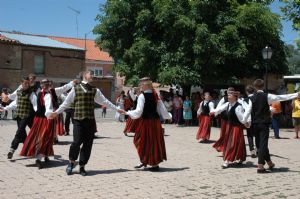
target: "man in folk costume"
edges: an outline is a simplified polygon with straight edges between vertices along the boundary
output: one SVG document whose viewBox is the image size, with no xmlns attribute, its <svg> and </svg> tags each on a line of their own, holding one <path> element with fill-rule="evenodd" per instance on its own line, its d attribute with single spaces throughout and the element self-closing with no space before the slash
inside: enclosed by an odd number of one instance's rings
<svg viewBox="0 0 300 199">
<path fill-rule="evenodd" d="M 95 131 L 96 132 L 94 108 L 95 110 L 95 102 L 99 104 L 104 104 L 115 110 L 116 110 L 120 113 L 125 113 L 124 110 L 119 109 L 107 99 L 104 96 L 99 89 L 91 85 L 91 83 L 93 80 L 93 75 L 92 71 L 84 71 L 83 74 L 83 81 L 74 87 L 68 95 L 65 101 L 60 106 L 56 111 L 50 114 L 50 118 L 54 118 L 61 113 L 67 108 L 74 102 L 75 110 L 74 114 L 73 133 L 73 141 L 70 147 L 69 154 L 69 163 L 66 169 L 67 174 L 71 175 L 77 159 L 80 153 L 79 161 L 80 169 L 80 174 L 84 176 L 88 174 L 85 170 L 85 166 L 88 162 L 91 153 L 94 136 Z M 82 147 L 80 147 L 82 143 Z"/>
<path fill-rule="evenodd" d="M 250 117 L 247 122 L 245 121 L 244 110 L 242 106 L 238 101 L 238 92 L 228 92 L 228 102 L 224 104 L 217 109 L 213 110 L 210 114 L 212 115 L 216 115 L 224 111 L 227 115 L 228 120 L 228 124 L 226 130 L 224 141 L 223 158 L 224 162 L 222 166 L 224 168 L 228 168 L 230 163 L 237 161 L 239 164 L 246 160 L 246 149 L 243 131 L 244 124 L 248 125 L 251 119 Z"/>
<path fill-rule="evenodd" d="M 224 146 L 224 142 L 225 134 L 227 129 L 228 123 L 228 119 L 226 111 L 223 111 L 220 115 L 221 120 L 220 135 L 219 139 L 214 143 L 213 147 L 219 152 L 223 152 Z M 229 87 L 226 92 L 226 94 L 219 102 L 216 108 L 217 109 L 218 109 L 224 104 L 228 102 L 228 93 L 233 92 L 235 89 L 233 87 Z"/>
<path fill-rule="evenodd" d="M 253 127 L 251 124 L 250 127 L 246 129 L 247 133 L 247 136 L 250 153 L 252 158 L 256 158 L 257 156 L 257 152 L 259 145 L 257 137 L 256 132 L 254 132 Z M 252 102 L 250 98 L 252 97 L 255 91 L 254 87 L 252 85 L 248 85 L 247 87 L 246 85 L 246 91 L 247 97 L 245 97 L 243 101 L 249 105 L 248 107 L 251 107 L 251 108 L 248 109 L 248 112 L 246 108 L 245 110 L 245 115 L 249 115 L 250 117 L 251 113 L 252 106 Z M 254 143 L 254 137 L 255 139 L 255 146 Z M 256 150 L 255 148 L 256 145 Z M 248 116 L 244 116 L 246 117 Z"/>
<path fill-rule="evenodd" d="M 33 157 L 37 157 L 36 164 L 40 170 L 43 166 L 41 160 L 43 156 L 46 162 L 50 161 L 48 157 L 54 155 L 53 148 L 53 142 L 55 134 L 55 129 L 56 124 L 54 120 L 49 120 L 45 117 L 54 111 L 54 105 L 56 102 L 55 96 L 52 96 L 55 91 L 56 96 L 59 95 L 67 90 L 71 89 L 75 84 L 76 80 L 73 81 L 59 88 L 55 88 L 53 92 L 50 92 L 51 86 L 51 82 L 47 78 L 41 81 L 42 90 L 39 93 L 37 97 L 37 110 L 35 116 L 33 125 L 24 143 L 22 150 L 20 154 L 22 156 Z"/>
<path fill-rule="evenodd" d="M 201 102 L 198 109 L 197 114 L 199 118 L 199 128 L 196 137 L 197 141 L 201 139 L 205 142 L 209 140 L 210 136 L 211 129 L 212 117 L 208 114 L 214 109 L 214 105 L 212 101 L 211 102 L 211 97 L 209 92 L 205 92 L 207 93 L 204 93 L 204 101 Z"/>
<path fill-rule="evenodd" d="M 17 92 L 15 99 L 9 106 L 4 107 L 1 111 L 6 110 L 12 110 L 16 109 L 15 114 L 17 121 L 18 128 L 16 132 L 15 136 L 11 144 L 11 146 L 10 150 L 7 155 L 7 158 L 10 159 L 12 158 L 15 151 L 18 147 L 19 143 L 24 143 L 25 140 L 27 136 L 26 131 L 26 126 L 32 127 L 31 126 L 31 120 L 32 116 L 37 109 L 37 97 L 30 87 L 30 82 L 28 77 L 22 79 L 21 87 Z"/>
<path fill-rule="evenodd" d="M 267 172 L 264 165 L 266 161 L 271 171 L 275 165 L 271 160 L 269 152 L 268 144 L 269 132 L 269 128 L 271 121 L 271 115 L 269 105 L 270 104 L 275 101 L 282 101 L 291 100 L 298 97 L 298 93 L 289 94 L 285 95 L 278 95 L 268 94 L 263 92 L 264 85 L 264 81 L 260 79 L 256 79 L 253 84 L 256 91 L 252 97 L 250 97 L 252 104 L 252 110 L 251 114 L 252 119 L 253 131 L 257 133 L 259 141 L 258 160 L 258 164 L 257 173 L 265 173 Z"/>
<path fill-rule="evenodd" d="M 168 113 L 163 103 L 159 98 L 152 86 L 152 81 L 148 80 L 141 83 L 141 93 L 138 98 L 137 106 L 135 110 L 129 111 L 127 113 L 132 119 L 136 119 L 141 118 L 140 122 L 134 137 L 134 143 L 136 147 L 140 160 L 141 164 L 134 168 L 138 168 L 147 167 L 147 165 L 151 165 L 150 171 L 159 171 L 159 165 L 163 160 L 167 160 L 165 144 L 162 126 L 160 122 L 160 115 L 165 119 L 172 119 L 172 114 Z"/>
</svg>

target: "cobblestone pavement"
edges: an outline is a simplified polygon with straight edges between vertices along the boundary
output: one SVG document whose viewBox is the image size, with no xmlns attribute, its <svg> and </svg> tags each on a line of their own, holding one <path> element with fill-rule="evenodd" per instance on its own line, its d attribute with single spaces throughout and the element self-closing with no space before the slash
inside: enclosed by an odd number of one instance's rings
<svg viewBox="0 0 300 199">
<path fill-rule="evenodd" d="M 198 143 L 195 139 L 197 127 L 177 127 L 173 125 L 164 125 L 166 133 L 165 139 L 167 150 L 168 161 L 161 163 L 161 172 L 151 172 L 143 170 L 136 170 L 132 168 L 139 163 L 138 157 L 132 141 L 133 137 L 125 137 L 122 132 L 125 124 L 113 120 L 113 113 L 109 111 L 106 119 L 99 118 L 99 109 L 97 115 L 98 132 L 94 143 L 91 158 L 86 168 L 89 176 L 83 177 L 78 174 L 78 166 L 72 176 L 66 176 L 65 169 L 67 163 L 69 146 L 72 140 L 72 136 L 65 136 L 59 137 L 60 143 L 54 146 L 55 156 L 50 158 L 50 163 L 40 170 L 34 165 L 34 160 L 19 156 L 22 145 L 20 145 L 12 160 L 7 160 L 6 156 L 16 129 L 16 122 L 12 120 L 0 121 L 0 198 L 106 198 L 248 198 L 300 198 L 300 140 L 293 139 L 294 133 L 290 130 L 281 130 L 281 140 L 271 138 L 269 142 L 272 158 L 276 165 L 275 171 L 267 174 L 256 174 L 256 160 L 248 156 L 246 162 L 241 166 L 225 169 L 221 169 L 222 157 L 212 147 L 212 143 Z M 219 130 L 213 127 L 211 140 L 215 141 L 219 135 Z"/>
</svg>

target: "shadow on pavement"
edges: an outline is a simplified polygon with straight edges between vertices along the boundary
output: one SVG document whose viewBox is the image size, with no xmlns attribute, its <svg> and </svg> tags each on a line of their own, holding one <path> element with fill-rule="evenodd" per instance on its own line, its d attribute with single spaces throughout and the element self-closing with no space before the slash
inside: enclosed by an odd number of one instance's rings
<svg viewBox="0 0 300 199">
<path fill-rule="evenodd" d="M 271 157 L 275 157 L 283 159 L 289 160 L 289 158 L 283 157 L 278 155 L 270 154 Z"/>
<path fill-rule="evenodd" d="M 160 166 L 159 171 L 155 171 L 159 173 L 162 172 L 172 172 L 181 171 L 189 169 L 189 167 L 175 168 L 171 168 L 161 167 Z M 149 173 L 149 170 L 147 169 L 142 170 L 144 171 L 148 171 Z"/>
<path fill-rule="evenodd" d="M 87 170 L 88 176 L 92 176 L 102 174 L 108 174 L 121 173 L 126 172 L 133 171 L 135 170 L 121 169 L 113 169 L 111 170 Z"/>
<path fill-rule="evenodd" d="M 284 167 L 280 167 L 276 168 L 276 167 L 272 169 L 271 173 L 276 173 L 291 172 L 295 172 L 299 173 L 300 171 L 295 171 L 288 169 L 290 168 Z"/>
<path fill-rule="evenodd" d="M 252 162 L 248 161 L 246 162 L 241 164 L 237 163 L 230 164 L 230 168 L 255 168 L 258 166 Z"/>
<path fill-rule="evenodd" d="M 72 144 L 72 141 L 60 141 L 57 143 L 53 145 L 68 145 Z"/>
<path fill-rule="evenodd" d="M 52 168 L 58 167 L 67 166 L 67 164 L 70 162 L 67 160 L 55 160 L 51 159 L 53 160 L 50 159 L 50 161 L 46 163 L 43 161 L 42 160 L 43 169 Z M 24 165 L 27 167 L 36 167 L 38 166 L 34 163 L 32 164 Z M 35 159 L 33 159 L 33 162 L 35 162 Z"/>
<path fill-rule="evenodd" d="M 200 141 L 199 142 L 199 143 L 204 144 L 209 144 L 217 142 L 214 140 L 204 140 L 206 141 L 202 140 Z"/>
</svg>

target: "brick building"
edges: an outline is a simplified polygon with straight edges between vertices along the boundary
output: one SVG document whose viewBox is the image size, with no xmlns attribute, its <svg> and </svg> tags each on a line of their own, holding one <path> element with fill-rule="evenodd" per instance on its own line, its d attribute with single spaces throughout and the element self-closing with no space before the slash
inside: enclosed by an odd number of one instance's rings
<svg viewBox="0 0 300 199">
<path fill-rule="evenodd" d="M 22 34 L 9 32 L 0 32 L 0 72 L 1 76 L 0 81 L 0 87 L 7 87 L 13 90 L 20 84 L 20 80 L 22 76 L 26 76 L 30 73 L 36 73 L 38 81 L 46 77 L 54 81 L 57 86 L 70 81 L 78 76 L 79 72 L 85 69 L 85 53 L 84 49 L 48 38 L 47 36 Z"/>
<path fill-rule="evenodd" d="M 114 62 L 112 58 L 109 53 L 99 49 L 94 40 L 88 39 L 81 39 L 62 37 L 53 36 L 49 36 L 49 38 L 75 46 L 82 48 L 86 50 L 85 59 L 85 68 L 94 71 L 95 80 L 94 81 L 94 85 L 101 89 L 101 90 L 106 97 L 112 100 L 116 100 L 116 96 L 123 88 L 124 82 L 122 78 L 118 76 L 113 76 L 113 68 Z"/>
</svg>

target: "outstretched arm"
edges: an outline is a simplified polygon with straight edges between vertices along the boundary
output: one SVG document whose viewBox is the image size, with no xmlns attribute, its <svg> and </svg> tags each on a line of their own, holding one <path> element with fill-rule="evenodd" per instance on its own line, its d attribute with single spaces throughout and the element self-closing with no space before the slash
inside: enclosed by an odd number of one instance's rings
<svg viewBox="0 0 300 199">
<path fill-rule="evenodd" d="M 138 98 L 137 105 L 136 109 L 131 111 L 128 111 L 127 113 L 132 119 L 136 119 L 140 118 L 143 112 L 145 101 L 144 95 L 142 94 L 140 94 Z"/>
<path fill-rule="evenodd" d="M 99 89 L 97 89 L 96 94 L 94 99 L 96 103 L 101 104 L 99 105 L 104 104 L 109 107 L 113 109 L 114 110 L 118 110 L 118 108 L 105 97 Z"/>
</svg>

